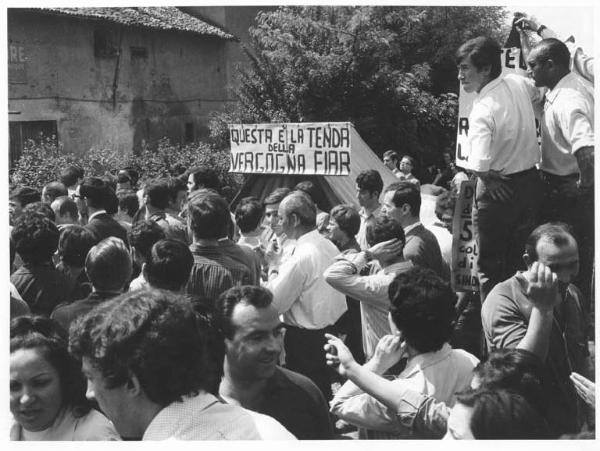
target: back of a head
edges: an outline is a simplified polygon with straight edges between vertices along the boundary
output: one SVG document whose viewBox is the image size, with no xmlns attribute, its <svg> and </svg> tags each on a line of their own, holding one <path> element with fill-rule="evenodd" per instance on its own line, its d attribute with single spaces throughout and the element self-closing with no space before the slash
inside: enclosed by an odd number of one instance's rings
<svg viewBox="0 0 600 451">
<path fill-rule="evenodd" d="M 162 290 L 135 290 L 104 302 L 85 315 L 79 318 L 71 325 L 69 337 L 69 351 L 78 358 L 87 357 L 103 376 L 107 389 L 123 386 L 133 373 L 140 382 L 143 393 L 152 402 L 164 407 L 176 401 L 182 401 L 182 396 L 195 394 L 206 388 L 210 379 L 203 337 L 199 330 L 195 312 L 189 299 L 185 296 Z"/>
<path fill-rule="evenodd" d="M 169 186 L 167 179 L 157 179 L 148 181 L 144 189 L 144 193 L 148 198 L 148 202 L 151 207 L 158 209 L 163 210 L 167 208 L 169 204 L 170 193 Z"/>
<path fill-rule="evenodd" d="M 168 179 L 169 193 L 170 199 L 173 203 L 177 198 L 178 193 L 184 191 L 182 192 L 187 192 L 186 181 L 180 176 L 175 177 L 171 177 Z"/>
<path fill-rule="evenodd" d="M 495 390 L 481 389 L 479 390 L 469 390 L 457 395 L 457 402 L 473 409 L 470 422 L 470 429 L 475 439 L 480 440 L 548 439 L 552 438 L 547 423 L 540 413 L 520 394 L 514 391 L 502 389 Z"/>
<path fill-rule="evenodd" d="M 289 188 L 282 187 L 274 190 L 267 196 L 263 202 L 263 206 L 279 204 L 291 191 Z"/>
<path fill-rule="evenodd" d="M 537 43 L 534 48 L 540 52 L 539 55 L 542 59 L 550 59 L 563 70 L 568 70 L 570 66 L 571 56 L 568 48 L 565 43 L 558 39 L 554 38 L 546 38 Z"/>
<path fill-rule="evenodd" d="M 166 237 L 163 229 L 155 221 L 149 220 L 144 220 L 133 223 L 131 228 L 128 232 L 128 239 L 131 247 L 137 251 L 146 261 L 149 257 L 152 246 L 157 242 Z"/>
<path fill-rule="evenodd" d="M 66 187 L 63 183 L 54 181 L 56 182 L 51 182 L 45 185 L 43 191 L 45 195 L 45 199 L 43 199 L 45 202 L 50 203 L 60 196 L 67 196 L 68 192 Z"/>
<path fill-rule="evenodd" d="M 317 187 L 311 180 L 306 180 L 301 182 L 297 183 L 293 189 L 295 191 L 301 191 L 307 194 L 311 199 L 317 206 L 323 203 L 321 194 Z"/>
<path fill-rule="evenodd" d="M 59 216 L 63 217 L 69 215 L 73 220 L 77 220 L 79 214 L 77 205 L 74 200 L 67 196 L 59 196 L 52 202 L 51 207 L 55 214 L 55 216 Z"/>
<path fill-rule="evenodd" d="M 23 209 L 22 213 L 35 213 L 40 214 L 46 217 L 55 223 L 56 218 L 53 210 L 50 205 L 46 203 L 41 201 L 37 201 L 29 204 Z"/>
<path fill-rule="evenodd" d="M 192 232 L 197 239 L 217 239 L 222 237 L 228 229 L 231 218 L 230 218 L 228 205 L 224 198 L 213 191 L 202 189 L 193 192 L 190 196 L 188 203 L 188 215 Z"/>
<path fill-rule="evenodd" d="M 381 194 L 383 189 L 383 181 L 378 171 L 371 169 L 360 172 L 356 179 L 356 184 L 360 190 L 365 190 L 372 194 L 375 192 Z"/>
<path fill-rule="evenodd" d="M 89 279 L 93 286 L 97 291 L 101 291 L 114 292 L 122 290 L 131 277 L 132 271 L 132 263 L 130 254 L 125 244 L 121 239 L 114 237 L 110 237 L 101 241 L 90 249 L 85 260 L 85 269 Z"/>
<path fill-rule="evenodd" d="M 37 264 L 51 261 L 53 255 L 57 248 L 59 237 L 59 232 L 55 224 L 48 217 L 36 212 L 24 212 L 15 222 L 14 226 L 11 233 L 11 237 L 15 245 L 15 249 L 25 263 Z"/>
<path fill-rule="evenodd" d="M 490 65 L 490 78 L 494 79 L 500 76 L 502 70 L 501 61 L 501 55 L 502 51 L 500 46 L 497 41 L 489 37 L 481 36 L 469 40 L 460 46 L 456 53 L 456 62 L 459 64 L 470 56 L 472 64 L 479 70 L 480 70 Z"/>
<path fill-rule="evenodd" d="M 35 202 L 41 201 L 41 192 L 31 187 L 27 186 L 18 186 L 12 190 L 9 196 L 9 199 L 16 200 L 20 203 L 21 207 L 24 207 L 29 204 Z"/>
<path fill-rule="evenodd" d="M 235 212 L 235 220 L 237 225 L 242 233 L 248 233 L 257 229 L 261 224 L 264 213 L 264 209 L 262 203 L 255 197 L 247 197 L 242 199 L 237 206 Z"/>
<path fill-rule="evenodd" d="M 72 187 L 77 184 L 78 180 L 83 177 L 83 169 L 77 166 L 72 165 L 67 167 L 61 172 L 60 177 L 60 182 L 67 187 Z"/>
<path fill-rule="evenodd" d="M 118 199 L 118 206 L 120 210 L 125 212 L 128 216 L 133 217 L 139 209 L 139 201 L 136 193 L 132 190 L 118 190 L 116 194 Z"/>
<path fill-rule="evenodd" d="M 378 216 L 375 221 L 367 225 L 366 234 L 366 239 L 369 246 L 371 246 L 386 241 L 394 239 L 398 239 L 404 243 L 405 241 L 405 234 L 402 226 L 397 222 L 384 216 Z"/>
<path fill-rule="evenodd" d="M 206 167 L 198 167 L 190 170 L 189 173 L 193 176 L 194 184 L 197 189 L 212 189 L 220 193 L 221 184 L 219 178 L 217 174 L 213 169 Z"/>
<path fill-rule="evenodd" d="M 341 204 L 331 208 L 330 215 L 331 219 L 335 220 L 339 227 L 343 231 L 352 239 L 359 232 L 361 219 L 358 212 L 351 204 Z"/>
<path fill-rule="evenodd" d="M 308 195 L 301 191 L 294 191 L 285 197 L 281 204 L 281 205 L 287 216 L 296 215 L 301 226 L 307 228 L 312 228 L 316 227 L 316 205 Z"/>
<path fill-rule="evenodd" d="M 107 214 L 112 215 L 117 213 L 118 209 L 119 201 L 115 191 L 112 187 L 108 187 L 106 194 L 106 201 L 104 207 Z"/>
<path fill-rule="evenodd" d="M 80 186 L 80 196 L 86 199 L 90 207 L 98 209 L 105 209 L 107 204 L 109 195 L 109 188 L 105 181 L 96 177 L 85 177 Z"/>
<path fill-rule="evenodd" d="M 411 212 L 414 217 L 418 217 L 420 213 L 421 201 L 421 196 L 419 187 L 414 183 L 402 181 L 393 183 L 386 187 L 385 193 L 393 191 L 394 193 L 392 201 L 397 208 L 403 207 L 401 205 L 407 204 L 410 206 Z"/>
<path fill-rule="evenodd" d="M 241 303 L 247 305 L 251 305 L 257 308 L 264 308 L 272 304 L 273 298 L 272 293 L 266 288 L 259 286 L 246 285 L 233 287 L 222 293 L 218 299 L 216 305 L 216 319 L 220 329 L 226 338 L 232 339 L 235 333 L 234 327 L 231 320 L 236 305 Z"/>
<path fill-rule="evenodd" d="M 96 242 L 96 237 L 91 231 L 84 227 L 79 225 L 66 225 L 61 231 L 58 246 L 58 254 L 62 262 L 70 266 L 78 268 L 84 268 L 86 257 L 89 251 Z"/>
<path fill-rule="evenodd" d="M 390 311 L 394 324 L 401 331 L 408 344 L 421 353 L 437 351 L 450 339 L 454 328 L 456 295 L 448 283 L 435 274 L 432 270 L 423 268 L 417 266 L 398 274 L 389 286 L 388 292 L 391 303 Z"/>
<path fill-rule="evenodd" d="M 144 275 L 149 284 L 153 287 L 173 291 L 177 291 L 181 290 L 188 280 L 194 260 L 190 250 L 186 244 L 178 240 L 166 239 L 157 241 L 152 247 L 151 251 L 144 267 Z"/>
</svg>

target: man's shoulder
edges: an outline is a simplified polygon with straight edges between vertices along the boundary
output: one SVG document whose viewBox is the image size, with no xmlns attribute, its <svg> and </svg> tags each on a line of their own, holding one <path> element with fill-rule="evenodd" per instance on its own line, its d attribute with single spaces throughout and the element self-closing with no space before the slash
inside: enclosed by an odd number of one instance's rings
<svg viewBox="0 0 600 451">
<path fill-rule="evenodd" d="M 512 315 L 523 315 L 528 317 L 530 313 L 531 307 L 526 295 L 522 284 L 519 279 L 519 275 L 517 274 L 508 279 L 497 284 L 490 292 L 482 305 L 481 311 L 482 319 L 490 319 L 496 317 L 501 317 L 507 314 Z"/>
<path fill-rule="evenodd" d="M 272 378 L 272 382 L 288 392 L 290 386 L 297 388 L 299 392 L 303 393 L 308 397 L 314 400 L 322 396 L 320 390 L 312 380 L 301 374 L 278 366 Z"/>
</svg>

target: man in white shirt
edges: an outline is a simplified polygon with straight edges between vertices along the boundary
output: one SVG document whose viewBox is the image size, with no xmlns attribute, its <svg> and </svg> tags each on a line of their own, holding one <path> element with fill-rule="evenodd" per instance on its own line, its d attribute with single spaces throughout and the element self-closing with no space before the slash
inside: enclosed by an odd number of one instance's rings
<svg viewBox="0 0 600 451">
<path fill-rule="evenodd" d="M 286 328 L 284 343 L 286 355 L 286 367 L 310 378 L 319 387 L 326 399 L 331 399 L 331 380 L 322 350 L 325 343 L 324 333 L 347 309 L 345 297 L 326 283 L 322 273 L 332 262 L 338 251 L 334 244 L 319 233 L 316 228 L 316 205 L 306 194 L 296 191 L 286 196 L 280 204 L 278 215 L 280 219 L 282 232 L 289 238 L 297 241 L 292 255 L 279 267 L 279 272 L 270 279 L 265 286 L 273 292 L 273 304 L 281 315 Z"/>
<path fill-rule="evenodd" d="M 205 337 L 198 326 L 197 318 L 191 303 L 185 296 L 158 290 L 141 290 L 107 301 L 78 319 L 69 343 L 69 351 L 82 361 L 82 370 L 88 381 L 88 397 L 96 399 L 102 411 L 113 423 L 121 437 L 129 439 L 156 440 L 225 440 L 290 439 L 295 438 L 274 419 L 236 406 L 226 404 L 209 392 L 209 385 L 212 377 L 207 359 Z"/>
<path fill-rule="evenodd" d="M 333 287 L 347 296 L 358 299 L 360 303 L 363 345 L 363 349 L 367 359 L 371 358 L 379 341 L 382 337 L 391 333 L 388 318 L 389 309 L 391 305 L 388 293 L 388 287 L 398 273 L 406 271 L 414 265 L 403 258 L 403 251 L 405 236 L 401 225 L 385 217 L 379 217 L 374 224 L 368 226 L 367 235 L 370 248 L 361 252 L 340 254 L 332 265 L 328 267 L 324 274 L 326 281 Z M 370 261 L 376 259 L 382 267 L 374 272 L 372 266 L 370 275 L 361 275 L 362 271 L 368 266 Z"/>
<path fill-rule="evenodd" d="M 356 183 L 357 199 L 360 206 L 359 213 L 361 217 L 361 222 L 359 230 L 355 238 L 363 251 L 369 247 L 366 238 L 366 231 L 369 224 L 374 223 L 376 216 L 379 215 L 380 209 L 379 197 L 383 189 L 383 181 L 378 171 L 374 170 L 367 170 L 360 172 L 356 179 Z"/>
<path fill-rule="evenodd" d="M 469 119 L 468 141 L 470 149 L 467 166 L 477 175 L 476 199 L 473 211 L 473 221 L 479 248 L 479 277 L 482 303 L 494 285 L 507 278 L 522 264 L 521 254 L 526 238 L 535 226 L 542 197 L 542 186 L 536 166 L 540 158 L 540 151 L 537 143 L 534 111 L 530 100 L 533 89 L 523 77 L 511 74 L 501 77 L 501 47 L 492 38 L 478 37 L 465 42 L 457 51 L 458 77 L 465 91 L 477 93 Z"/>
</svg>

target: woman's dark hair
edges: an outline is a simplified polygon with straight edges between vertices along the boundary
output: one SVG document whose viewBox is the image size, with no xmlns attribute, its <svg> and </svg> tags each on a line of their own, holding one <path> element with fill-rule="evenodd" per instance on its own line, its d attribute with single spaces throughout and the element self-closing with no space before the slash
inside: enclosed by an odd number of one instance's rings
<svg viewBox="0 0 600 451">
<path fill-rule="evenodd" d="M 10 353 L 23 349 L 38 349 L 43 356 L 58 372 L 64 407 L 72 408 L 74 415 L 80 417 L 88 413 L 91 408 L 91 403 L 86 399 L 87 382 L 81 370 L 80 363 L 68 354 L 68 334 L 56 321 L 42 316 L 21 316 L 12 320 L 10 324 Z"/>
<path fill-rule="evenodd" d="M 61 230 L 58 246 L 58 254 L 62 262 L 70 266 L 80 268 L 84 267 L 86 257 L 89 251 L 96 243 L 96 237 L 91 231 L 84 227 L 79 225 L 67 225 Z"/>
<path fill-rule="evenodd" d="M 15 244 L 15 249 L 25 263 L 37 264 L 50 261 L 57 248 L 59 239 L 59 232 L 55 224 L 45 216 L 37 212 L 24 212 L 15 222 L 11 235 L 12 240 Z"/>
<path fill-rule="evenodd" d="M 419 267 L 414 267 L 409 270 L 397 275 L 388 288 L 388 293 L 392 304 L 390 310 L 393 322 L 402 333 L 408 344 L 421 353 L 437 351 L 449 340 L 452 335 L 456 313 L 454 306 L 456 302 L 456 295 L 448 283 L 443 280 L 431 270 Z"/>
<path fill-rule="evenodd" d="M 500 439 L 548 439 L 552 438 L 547 422 L 535 408 L 520 394 L 514 391 L 502 389 L 495 390 L 485 389 L 478 390 L 468 390 L 457 395 L 457 402 L 473 409 L 470 424 L 470 428 L 473 435 L 477 440 Z"/>
<path fill-rule="evenodd" d="M 29 204 L 23 208 L 22 213 L 37 213 L 42 215 L 50 219 L 53 223 L 56 220 L 54 211 L 52 209 L 49 204 L 45 203 L 41 201 L 37 201 Z"/>
<path fill-rule="evenodd" d="M 384 216 L 378 216 L 375 221 L 367 225 L 366 232 L 366 240 L 369 246 L 372 246 L 379 243 L 390 240 L 395 239 L 405 242 L 405 236 L 403 227 L 396 221 Z"/>
</svg>

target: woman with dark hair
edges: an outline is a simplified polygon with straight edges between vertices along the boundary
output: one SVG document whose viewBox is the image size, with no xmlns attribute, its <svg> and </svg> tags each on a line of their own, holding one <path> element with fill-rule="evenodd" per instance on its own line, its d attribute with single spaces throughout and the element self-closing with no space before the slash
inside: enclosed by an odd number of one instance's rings
<svg viewBox="0 0 600 451">
<path fill-rule="evenodd" d="M 11 321 L 10 332 L 10 409 L 13 416 L 13 423 L 10 430 L 10 439 L 14 441 L 55 440 L 65 441 L 82 440 L 120 440 L 112 424 L 105 416 L 92 408 L 86 397 L 86 381 L 81 371 L 79 363 L 69 355 L 67 350 L 68 340 L 66 332 L 53 320 L 40 316 L 15 318 Z"/>
<path fill-rule="evenodd" d="M 503 389 L 497 390 L 484 389 L 480 390 L 470 390 L 457 395 L 457 402 L 448 419 L 448 431 L 444 438 L 457 440 L 472 439 L 484 440 L 495 439 L 505 440 L 510 439 L 547 439 L 552 438 L 547 423 L 538 410 L 530 404 L 524 396 L 516 392 Z"/>
</svg>

